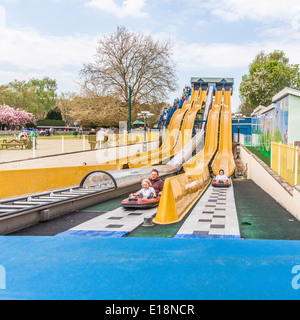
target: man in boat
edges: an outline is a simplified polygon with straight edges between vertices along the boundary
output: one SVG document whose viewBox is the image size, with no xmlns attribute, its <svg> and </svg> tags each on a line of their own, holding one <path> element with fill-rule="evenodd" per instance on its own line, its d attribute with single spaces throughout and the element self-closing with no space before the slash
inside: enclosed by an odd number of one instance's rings
<svg viewBox="0 0 300 320">
<path fill-rule="evenodd" d="M 164 182 L 164 181 L 159 178 L 159 174 L 157 169 L 153 169 L 151 173 L 151 176 L 149 180 L 151 182 L 152 186 L 154 189 L 157 196 L 161 196 L 163 190 Z"/>
</svg>

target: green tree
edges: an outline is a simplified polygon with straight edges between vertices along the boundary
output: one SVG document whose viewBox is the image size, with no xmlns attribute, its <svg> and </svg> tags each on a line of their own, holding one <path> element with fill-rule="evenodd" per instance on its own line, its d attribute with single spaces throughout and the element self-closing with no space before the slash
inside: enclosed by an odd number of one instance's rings
<svg viewBox="0 0 300 320">
<path fill-rule="evenodd" d="M 30 85 L 24 81 L 19 81 L 15 80 L 15 81 L 8 83 L 10 84 L 0 86 L 0 103 L 12 106 L 16 109 L 24 110 L 33 114 L 36 115 L 38 114 L 38 107 L 36 99 L 34 93 L 34 88 L 30 87 Z"/>
<path fill-rule="evenodd" d="M 54 107 L 54 108 L 50 110 L 47 114 L 46 118 L 44 119 L 51 120 L 62 120 L 62 115 L 60 109 L 58 107 Z"/>
<path fill-rule="evenodd" d="M 38 104 L 39 109 L 43 110 L 43 114 L 44 116 L 52 109 L 53 109 L 56 104 L 57 100 L 57 95 L 56 91 L 57 89 L 57 85 L 56 80 L 51 79 L 48 77 L 46 77 L 41 80 L 37 79 L 31 79 L 29 82 L 30 86 L 34 87 L 35 89 L 35 94 L 36 100 Z"/>
<path fill-rule="evenodd" d="M 243 76 L 239 90 L 242 103 L 240 107 L 240 111 L 248 115 L 257 107 L 260 105 L 269 106 L 272 102 L 272 97 L 285 88 L 288 87 L 296 89 L 300 89 L 300 73 L 298 64 L 289 64 L 289 60 L 283 51 L 276 50 L 268 55 L 261 51 L 252 62 L 249 67 L 249 74 Z"/>
<path fill-rule="evenodd" d="M 37 119 L 43 119 L 50 110 L 53 109 L 56 104 L 57 98 L 56 90 L 57 90 L 56 80 L 46 77 L 40 80 L 38 79 L 32 79 L 28 81 L 21 81 L 15 80 L 6 85 L 0 86 L 0 104 L 6 104 L 31 113 L 34 114 Z"/>
</svg>

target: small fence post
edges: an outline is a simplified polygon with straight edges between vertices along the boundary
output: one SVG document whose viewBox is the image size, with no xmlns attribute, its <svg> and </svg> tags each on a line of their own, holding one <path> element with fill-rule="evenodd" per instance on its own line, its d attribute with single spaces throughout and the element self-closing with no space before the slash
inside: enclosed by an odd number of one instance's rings
<svg viewBox="0 0 300 320">
<path fill-rule="evenodd" d="M 86 151 L 85 142 L 85 135 L 83 135 L 83 151 Z"/>
<path fill-rule="evenodd" d="M 278 151 L 278 174 L 280 177 L 280 162 L 281 158 L 280 160 L 281 153 L 281 149 L 280 151 L 281 147 L 281 142 L 279 142 Z"/>
<path fill-rule="evenodd" d="M 33 158 L 37 157 L 36 156 L 36 149 L 35 145 L 36 139 L 37 138 L 33 137 L 33 142 L 32 140 L 33 146 Z"/>
<path fill-rule="evenodd" d="M 270 164 L 271 169 L 273 169 L 272 160 L 273 156 L 272 158 L 273 148 L 273 142 L 271 142 L 271 151 Z"/>
<path fill-rule="evenodd" d="M 62 136 L 62 153 L 64 153 L 64 136 Z"/>
<path fill-rule="evenodd" d="M 295 159 L 295 185 L 297 185 L 298 181 L 298 152 L 299 148 L 297 147 L 296 146 Z"/>
</svg>

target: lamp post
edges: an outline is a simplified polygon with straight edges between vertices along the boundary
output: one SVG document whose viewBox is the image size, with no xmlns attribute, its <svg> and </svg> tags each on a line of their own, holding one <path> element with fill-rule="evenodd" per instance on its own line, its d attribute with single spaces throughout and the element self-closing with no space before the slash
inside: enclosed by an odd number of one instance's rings
<svg viewBox="0 0 300 320">
<path fill-rule="evenodd" d="M 152 117 L 155 114 L 153 114 L 148 111 L 140 111 L 142 112 L 137 114 L 137 115 L 139 118 L 143 118 L 144 122 L 144 136 L 143 151 L 147 151 L 147 143 L 146 122 L 147 119 Z"/>
<path fill-rule="evenodd" d="M 129 83 L 129 121 L 128 132 L 131 133 L 131 96 L 132 90 L 130 80 Z"/>
<path fill-rule="evenodd" d="M 237 150 L 237 159 L 239 159 L 240 149 L 239 151 L 240 141 L 240 121 L 245 119 L 247 117 L 244 115 L 236 113 L 232 118 L 238 121 L 238 133 Z"/>
</svg>

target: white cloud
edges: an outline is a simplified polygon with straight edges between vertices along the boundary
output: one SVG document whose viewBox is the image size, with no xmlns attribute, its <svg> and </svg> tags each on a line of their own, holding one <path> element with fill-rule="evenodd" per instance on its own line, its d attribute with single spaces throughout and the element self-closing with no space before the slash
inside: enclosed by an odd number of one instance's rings
<svg viewBox="0 0 300 320">
<path fill-rule="evenodd" d="M 226 43 L 216 43 L 206 44 L 206 45 L 197 43 L 185 44 L 181 43 L 175 47 L 175 59 L 179 68 L 182 70 L 190 70 L 191 72 L 196 69 L 209 69 L 207 68 L 226 70 L 231 71 L 229 70 L 246 67 L 258 52 L 257 50 L 258 46 L 257 44 L 253 44 L 245 46 L 236 44 Z"/>
<path fill-rule="evenodd" d="M 6 11 L 4 6 L 0 5 L 0 29 L 4 29 L 6 25 Z"/>
<path fill-rule="evenodd" d="M 25 29 L 17 30 L 8 28 L 0 30 L 1 45 L 0 56 L 1 63 L 6 63 L 10 67 L 8 71 L 1 71 L 0 77 L 2 80 L 2 84 L 7 83 L 15 79 L 22 80 L 26 80 L 30 78 L 40 78 L 47 76 L 56 79 L 59 85 L 59 90 L 64 91 L 75 90 L 75 82 L 79 77 L 79 72 L 83 67 L 83 63 L 91 61 L 95 51 L 97 39 L 87 35 L 80 35 L 64 37 L 49 36 L 41 33 L 33 29 Z"/>
<path fill-rule="evenodd" d="M 299 0 L 250 0 L 209 0 L 205 4 L 200 6 L 209 10 L 215 15 L 226 21 L 236 21 L 249 19 L 255 21 L 267 23 L 274 22 L 283 23 L 289 23 L 296 29 L 300 29 L 300 7 Z"/>
<path fill-rule="evenodd" d="M 275 39 L 271 41 L 267 40 L 260 42 L 251 42 L 245 45 L 244 44 L 226 43 L 210 43 L 206 44 L 202 43 L 176 43 L 174 57 L 180 70 L 183 70 L 192 72 L 196 69 L 207 69 L 227 71 L 242 69 L 247 69 L 250 64 L 258 53 L 262 51 L 269 53 L 275 50 L 283 50 L 288 58 L 290 58 L 290 63 L 294 64 L 299 63 L 300 42 L 288 37 L 286 39 L 282 38 L 282 42 Z"/>
<path fill-rule="evenodd" d="M 79 66 L 86 59 L 90 59 L 92 53 L 95 49 L 96 39 L 86 35 L 79 35 L 74 37 L 70 36 L 66 37 L 58 37 L 41 34 L 41 33 L 33 29 L 24 29 L 20 30 L 10 29 L 0 30 L 1 44 L 0 57 L 0 61 L 6 61 L 22 69 L 29 68 L 35 70 L 40 70 L 41 68 L 62 67 L 65 65 L 72 65 Z"/>
<path fill-rule="evenodd" d="M 142 10 L 145 6 L 146 2 L 146 0 L 126 0 L 122 1 L 122 5 L 118 5 L 116 4 L 116 0 L 92 0 L 87 3 L 86 2 L 86 6 L 91 6 L 96 8 L 102 11 L 113 14 L 120 18 L 123 18 L 129 16 L 140 18 L 146 17 L 148 13 L 142 12 Z"/>
<path fill-rule="evenodd" d="M 292 64 L 299 64 L 300 42 L 289 38 L 282 38 L 281 42 L 275 41 L 253 42 L 246 45 L 230 43 L 210 43 L 206 44 L 196 43 L 184 43 L 186 42 L 176 43 L 174 50 L 174 59 L 177 65 L 178 71 L 181 75 L 185 74 L 186 77 L 180 85 L 188 85 L 191 77 L 205 76 L 210 77 L 233 77 L 235 80 L 235 90 L 232 99 L 232 107 L 235 112 L 240 104 L 239 95 L 239 87 L 242 79 L 242 75 L 248 73 L 248 67 L 258 53 L 262 51 L 269 53 L 275 50 L 283 50 Z"/>
</svg>

